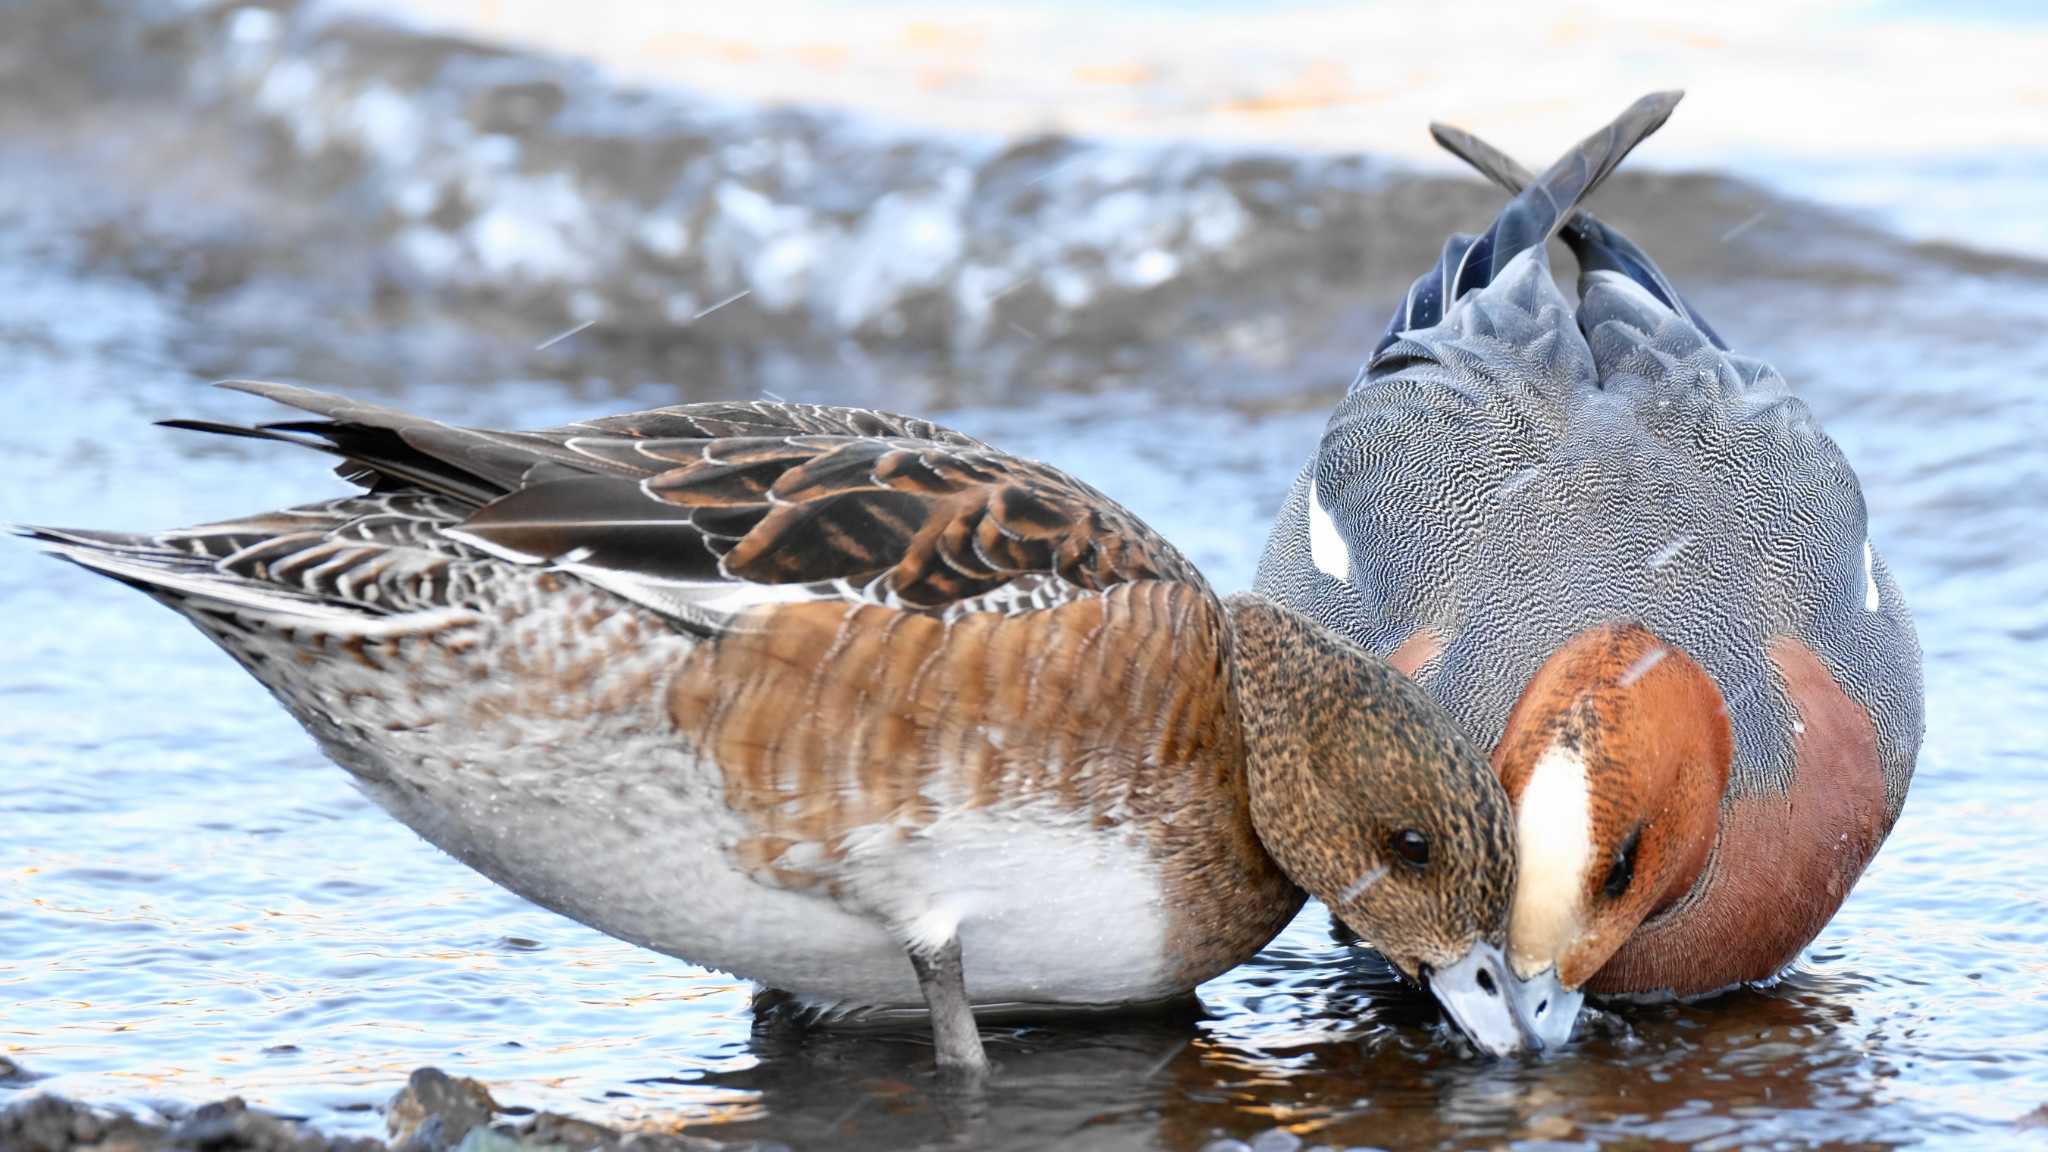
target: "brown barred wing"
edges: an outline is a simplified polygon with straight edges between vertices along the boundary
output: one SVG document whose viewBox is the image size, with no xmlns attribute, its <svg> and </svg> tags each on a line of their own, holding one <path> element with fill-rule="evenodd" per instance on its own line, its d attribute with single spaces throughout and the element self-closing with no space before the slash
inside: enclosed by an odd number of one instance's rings
<svg viewBox="0 0 2048 1152">
<path fill-rule="evenodd" d="M 174 422 L 198 430 L 289 442 L 343 457 L 342 472 L 380 496 L 440 499 L 450 516 L 436 528 L 449 542 L 505 561 L 558 567 L 708 633 L 756 605 L 822 599 L 866 601 L 918 612 L 1030 611 L 1137 580 L 1168 580 L 1207 589 L 1179 552 L 1107 497 L 1057 470 L 1008 455 L 930 421 L 883 412 L 766 401 L 693 404 L 631 413 L 535 431 L 476 430 L 288 385 L 235 382 L 225 385 L 300 409 L 314 418 L 245 427 L 196 421 Z"/>
<path fill-rule="evenodd" d="M 685 621 L 709 627 L 757 605 L 813 599 L 855 599 L 926 613 L 1033 610 L 1138 580 L 1168 580 L 1202 587 L 1199 575 L 1173 547 L 1104 495 L 1052 468 L 979 445 L 854 434 L 699 439 L 651 438 L 633 443 L 635 455 L 666 466 L 635 482 L 614 476 L 586 476 L 531 483 L 479 510 L 451 534 L 509 559 L 550 562 Z"/>
<path fill-rule="evenodd" d="M 633 440 L 704 440 L 787 435 L 824 435 L 916 440 L 967 448 L 986 447 L 971 437 L 922 418 L 866 409 L 761 400 L 754 401 L 708 402 L 659 408 L 584 421 L 528 435 L 544 437 L 560 442 L 610 438 Z"/>
<path fill-rule="evenodd" d="M 342 456 L 341 475 L 374 491 L 422 490 L 480 504 L 538 481 L 588 474 L 640 478 L 672 467 L 675 446 L 736 438 L 822 435 L 903 439 L 967 448 L 984 447 L 972 438 L 926 420 L 884 412 L 772 401 L 699 403 L 634 412 L 532 432 L 465 428 L 360 400 L 290 385 L 255 381 L 225 381 L 220 387 L 256 395 L 319 417 L 246 426 L 199 420 L 168 420 L 164 425 L 216 434 L 286 442 Z"/>
</svg>

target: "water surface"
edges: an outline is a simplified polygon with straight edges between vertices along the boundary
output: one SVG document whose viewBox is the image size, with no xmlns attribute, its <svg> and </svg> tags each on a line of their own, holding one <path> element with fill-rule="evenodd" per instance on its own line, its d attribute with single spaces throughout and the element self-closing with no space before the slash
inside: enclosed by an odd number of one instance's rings
<svg viewBox="0 0 2048 1152">
<path fill-rule="evenodd" d="M 258 687 L 198 635 L 139 595 L 11 546 L 0 553 L 0 1051 L 43 1079 L 8 1086 L 169 1113 L 232 1092 L 335 1132 L 379 1131 L 378 1107 L 423 1063 L 486 1080 L 503 1103 L 806 1147 L 1190 1148 L 1284 1128 L 1311 1144 L 1405 1147 L 2010 1147 L 2045 1136 L 2021 1119 L 2048 1105 L 2048 792 L 2048 545 L 2048 270 L 2019 258 L 1901 240 L 1858 220 L 1709 174 L 1622 178 L 1602 211 L 1648 244 L 1732 342 L 1772 359 L 1800 388 L 1862 475 L 1874 533 L 1914 608 L 1926 654 L 1928 737 L 1905 817 L 1841 914 L 1779 984 L 1691 1006 L 1591 1012 L 1570 1052 L 1538 1063 L 1479 1060 L 1364 952 L 1332 942 L 1313 907 L 1256 961 L 1208 984 L 1180 1015 L 1022 1023 L 990 1037 L 1000 1075 L 980 1099 L 941 1090 L 919 1028 L 816 1033 L 752 1012 L 744 984 L 612 941 L 500 892 L 371 807 Z M 152 428 L 165 416 L 265 419 L 261 403 L 204 388 L 217 375 L 258 374 L 347 389 L 454 420 L 531 426 L 650 404 L 760 393 L 925 411 L 1095 482 L 1185 547 L 1221 590 L 1247 586 L 1267 522 L 1394 297 L 1451 226 L 1480 227 L 1496 200 L 1479 186 L 1364 160 L 1206 149 L 923 138 L 822 113 L 768 112 L 616 87 L 583 67 L 266 5 L 262 38 L 234 10 L 54 2 L 0 9 L 0 449 L 0 519 L 111 527 L 168 525 L 311 499 L 339 490 L 320 459 Z"/>
</svg>

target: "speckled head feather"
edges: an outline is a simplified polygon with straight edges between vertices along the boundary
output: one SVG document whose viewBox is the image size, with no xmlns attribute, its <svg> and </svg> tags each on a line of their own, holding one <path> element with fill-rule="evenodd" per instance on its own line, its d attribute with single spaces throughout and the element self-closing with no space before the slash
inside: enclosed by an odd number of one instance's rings
<svg viewBox="0 0 2048 1152">
<path fill-rule="evenodd" d="M 1514 846 L 1506 797 L 1492 769 L 1419 687 L 1388 664 L 1264 597 L 1244 593 L 1228 600 L 1238 644 L 1239 692 L 1252 762 L 1252 817 L 1282 868 L 1406 974 L 1418 979 L 1459 959 L 1477 944 L 1504 945 L 1512 887 Z"/>
</svg>

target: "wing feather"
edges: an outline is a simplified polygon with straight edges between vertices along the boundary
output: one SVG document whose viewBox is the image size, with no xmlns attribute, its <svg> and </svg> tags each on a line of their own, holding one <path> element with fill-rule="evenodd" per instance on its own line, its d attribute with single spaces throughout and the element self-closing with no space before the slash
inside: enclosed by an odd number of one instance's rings
<svg viewBox="0 0 2048 1152">
<path fill-rule="evenodd" d="M 470 429 L 292 386 L 236 382 L 225 385 L 293 406 L 319 417 L 245 428 L 192 420 L 177 426 L 215 433 L 280 440 L 342 456 L 344 472 L 378 493 L 449 511 L 433 529 L 449 546 L 514 564 L 554 566 L 661 611 L 690 627 L 714 631 L 751 606 L 805 599 L 863 599 L 917 612 L 1030 611 L 1137 580 L 1170 580 L 1207 588 L 1176 549 L 1105 495 L 1053 468 L 1010 455 L 927 420 L 866 410 L 766 402 L 681 405 L 524 433 Z M 299 578 L 336 555 L 316 533 L 260 550 Z"/>
</svg>

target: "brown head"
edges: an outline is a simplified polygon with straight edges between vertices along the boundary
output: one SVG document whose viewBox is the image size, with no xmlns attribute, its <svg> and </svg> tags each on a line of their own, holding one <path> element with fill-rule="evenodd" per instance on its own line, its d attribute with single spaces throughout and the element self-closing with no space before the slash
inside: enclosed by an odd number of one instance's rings
<svg viewBox="0 0 2048 1152">
<path fill-rule="evenodd" d="M 1492 761 L 1514 806 L 1519 870 L 1509 937 L 1509 954 L 1525 1025 L 1548 1044 L 1569 1036 L 1583 987 L 1646 918 L 1674 904 L 1692 888 L 1712 850 L 1732 755 L 1732 733 L 1720 690 L 1711 676 L 1689 655 L 1635 623 L 1618 623 L 1589 628 L 1560 647 L 1539 669 L 1513 709 Z"/>
<path fill-rule="evenodd" d="M 1504 1055 L 1526 1042 L 1507 1000 L 1505 947 L 1514 879 L 1515 852 L 1508 799 L 1491 769 L 1430 696 L 1391 666 L 1290 610 L 1255 595 L 1237 595 L 1228 601 L 1233 627 L 1233 681 L 1244 734 L 1253 825 L 1267 850 L 1287 874 L 1410 977 L 1427 983 L 1467 1035 L 1484 1048 Z"/>
</svg>

